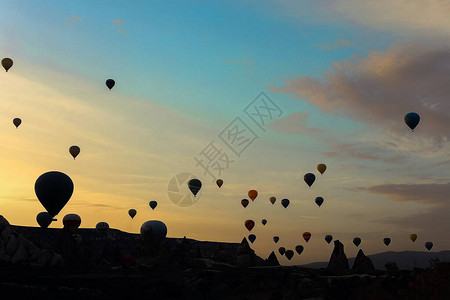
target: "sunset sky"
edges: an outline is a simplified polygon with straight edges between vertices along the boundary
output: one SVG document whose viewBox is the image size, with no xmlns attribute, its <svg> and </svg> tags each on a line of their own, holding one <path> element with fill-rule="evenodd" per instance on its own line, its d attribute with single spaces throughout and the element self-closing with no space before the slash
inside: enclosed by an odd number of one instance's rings
<svg viewBox="0 0 450 300">
<path fill-rule="evenodd" d="M 343 242 L 348 256 L 354 257 L 359 249 L 351 243 L 354 236 L 362 239 L 361 247 L 366 254 L 406 250 L 425 251 L 424 242 L 433 241 L 435 251 L 450 249 L 450 171 L 450 43 L 450 3 L 437 0 L 320 1 L 276 0 L 250 1 L 8 1 L 0 6 L 0 59 L 9 56 L 15 63 L 8 72 L 0 71 L 0 213 L 13 225 L 37 226 L 36 215 L 44 209 L 34 194 L 34 183 L 41 174 L 55 170 L 66 173 L 74 181 L 74 194 L 51 227 L 62 227 L 62 217 L 69 213 L 80 214 L 83 228 L 91 228 L 101 221 L 108 222 L 111 228 L 137 233 L 146 220 L 161 220 L 168 226 L 168 237 L 187 237 L 201 240 L 239 242 L 248 234 L 243 221 L 253 219 L 257 224 L 252 232 L 258 237 L 252 247 L 263 258 L 281 246 L 293 250 L 298 243 L 306 249 L 289 262 L 283 256 L 281 264 L 299 264 L 328 260 L 333 247 L 323 240 L 326 233 Z M 195 205 L 183 206 L 173 204 L 168 194 L 171 178 L 182 173 L 192 174 L 204 183 Z M 211 167 L 214 176 L 225 180 L 222 189 L 196 162 L 211 144 L 221 151 L 220 158 L 229 158 L 229 165 L 219 174 Z M 404 115 L 412 111 L 421 115 L 421 122 L 413 133 L 403 122 Z M 259 192 L 258 198 L 244 209 L 240 202 L 252 188 Z M 245 128 L 247 135 L 233 142 L 228 139 L 233 128 Z M 309 189 L 303 180 L 303 174 L 316 173 L 316 182 Z M 82 149 L 75 161 L 67 151 L 72 144 Z M 318 163 L 325 163 L 328 169 L 322 176 L 315 170 Z M 111 91 L 104 85 L 107 78 L 113 78 L 117 83 Z M 313 233 L 308 244 L 301 237 L 304 230 Z M 285 210 L 279 202 L 284 198 L 290 199 L 290 206 Z M 320 195 L 326 200 L 320 208 L 313 201 Z M 159 202 L 154 212 L 147 203 L 153 199 Z M 22 123 L 17 130 L 11 121 L 18 116 Z M 134 207 L 138 212 L 133 221 L 127 214 Z M 384 236 L 393 239 L 388 248 L 382 242 Z M 419 235 L 414 244 L 409 239 L 410 232 Z M 179 193 L 190 194 L 185 183 Z M 266 111 L 260 103 L 265 103 L 274 110 Z M 278 199 L 274 206 L 269 201 L 271 195 Z M 277 245 L 272 240 L 274 234 L 281 238 Z M 261 225 L 262 218 L 269 220 L 266 226 Z"/>
</svg>

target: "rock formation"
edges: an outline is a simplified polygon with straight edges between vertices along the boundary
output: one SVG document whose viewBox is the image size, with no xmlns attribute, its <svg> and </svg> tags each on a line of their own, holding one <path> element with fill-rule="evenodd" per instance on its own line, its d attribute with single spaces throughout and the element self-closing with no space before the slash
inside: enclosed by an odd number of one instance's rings
<svg viewBox="0 0 450 300">
<path fill-rule="evenodd" d="M 265 265 L 268 266 L 278 266 L 280 265 L 278 260 L 273 250 L 271 253 L 265 261 Z"/>
<path fill-rule="evenodd" d="M 334 240 L 334 247 L 327 269 L 329 272 L 335 275 L 343 275 L 349 272 L 349 265 L 347 257 L 344 251 L 344 247 L 342 243 L 338 240 Z"/>
<path fill-rule="evenodd" d="M 244 237 L 240 245 L 238 246 L 237 251 L 237 266 L 247 267 L 251 267 L 256 265 L 255 258 L 255 253 L 253 249 L 251 249 L 248 243 L 246 238 Z"/>
<path fill-rule="evenodd" d="M 361 248 L 358 252 L 353 265 L 352 270 L 354 273 L 361 274 L 373 274 L 375 273 L 375 269 L 373 264 L 371 260 L 366 256 L 365 255 L 362 249 Z"/>
</svg>

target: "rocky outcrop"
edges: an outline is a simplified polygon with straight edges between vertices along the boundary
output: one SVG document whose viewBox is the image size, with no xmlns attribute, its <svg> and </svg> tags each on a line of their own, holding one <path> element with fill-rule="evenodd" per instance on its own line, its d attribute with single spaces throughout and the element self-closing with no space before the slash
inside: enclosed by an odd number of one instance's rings
<svg viewBox="0 0 450 300">
<path fill-rule="evenodd" d="M 373 264 L 371 260 L 366 256 L 365 255 L 362 249 L 361 248 L 358 252 L 353 265 L 352 270 L 354 273 L 361 274 L 373 274 L 375 273 L 375 269 Z"/>
<path fill-rule="evenodd" d="M 242 242 L 241 243 L 237 248 L 237 266 L 246 267 L 252 267 L 256 265 L 255 257 L 255 253 L 253 249 L 251 249 L 248 243 L 246 238 L 243 238 Z"/>
<path fill-rule="evenodd" d="M 327 269 L 329 273 L 336 275 L 343 275 L 349 272 L 349 265 L 347 257 L 344 251 L 344 246 L 339 240 L 335 240 L 337 241 L 334 241 L 334 246 L 335 244 Z"/>
<path fill-rule="evenodd" d="M 268 266 L 278 266 L 280 265 L 278 260 L 273 250 L 271 253 L 265 261 L 265 265 Z"/>
</svg>

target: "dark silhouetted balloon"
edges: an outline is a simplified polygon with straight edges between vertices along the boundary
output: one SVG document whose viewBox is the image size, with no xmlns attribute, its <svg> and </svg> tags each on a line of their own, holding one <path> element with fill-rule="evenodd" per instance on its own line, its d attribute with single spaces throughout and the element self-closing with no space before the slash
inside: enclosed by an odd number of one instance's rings
<svg viewBox="0 0 450 300">
<path fill-rule="evenodd" d="M 275 243 L 278 243 L 279 239 L 279 237 L 278 236 L 274 236 L 273 239 Z"/>
<path fill-rule="evenodd" d="M 6 71 L 7 73 L 8 71 L 13 65 L 13 60 L 9 58 L 6 58 L 2 59 L 2 65 Z"/>
<path fill-rule="evenodd" d="M 270 197 L 270 201 L 273 205 L 276 201 L 276 197 L 272 197 L 274 196 Z"/>
<path fill-rule="evenodd" d="M 47 211 L 52 217 L 56 216 L 67 203 L 71 197 L 74 189 L 73 183 L 69 176 L 61 172 L 56 171 L 53 171 L 42 174 L 36 181 L 35 184 L 35 192 L 37 197 L 41 203 Z"/>
<path fill-rule="evenodd" d="M 297 245 L 295 248 L 295 249 L 299 256 L 304 250 L 304 247 L 301 245 Z"/>
<path fill-rule="evenodd" d="M 265 219 L 263 219 L 262 222 L 263 225 L 266 225 L 267 224 L 267 220 Z"/>
<path fill-rule="evenodd" d="M 315 175 L 312 173 L 308 173 L 304 175 L 304 180 L 309 187 L 314 183 L 315 179 Z"/>
<path fill-rule="evenodd" d="M 332 235 L 327 235 L 325 236 L 325 240 L 329 245 L 333 239 Z"/>
<path fill-rule="evenodd" d="M 45 229 L 46 228 L 52 223 L 53 219 L 51 215 L 47 212 L 41 212 L 36 216 L 36 220 L 40 227 Z"/>
<path fill-rule="evenodd" d="M 384 238 L 383 241 L 383 243 L 387 246 L 390 244 L 391 240 L 390 238 Z"/>
<path fill-rule="evenodd" d="M 133 219 L 137 213 L 136 209 L 129 209 L 128 213 L 131 218 Z"/>
<path fill-rule="evenodd" d="M 106 85 L 110 90 L 114 87 L 115 83 L 116 82 L 112 79 L 107 79 L 106 81 Z"/>
<path fill-rule="evenodd" d="M 293 250 L 286 250 L 284 256 L 285 254 L 285 257 L 289 260 L 291 260 L 294 255 L 294 254 Z"/>
<path fill-rule="evenodd" d="M 323 204 L 324 200 L 322 197 L 316 197 L 315 200 L 315 202 L 319 207 Z"/>
<path fill-rule="evenodd" d="M 251 200 L 254 201 L 256 198 L 258 194 L 259 193 L 255 190 L 250 190 L 249 192 L 248 190 L 248 195 Z"/>
<path fill-rule="evenodd" d="M 81 223 L 81 219 L 79 215 L 75 214 L 68 214 L 64 216 L 63 221 L 64 228 L 68 229 L 69 231 L 74 232 L 77 230 Z"/>
<path fill-rule="evenodd" d="M 248 206 L 249 202 L 249 200 L 247 199 L 242 199 L 241 201 L 241 205 L 245 208 Z"/>
<path fill-rule="evenodd" d="M 413 242 L 415 242 L 417 238 L 417 234 L 410 234 L 410 240 Z"/>
<path fill-rule="evenodd" d="M 245 227 L 250 231 L 254 228 L 255 224 L 256 223 L 252 220 L 246 220 L 244 223 Z"/>
<path fill-rule="evenodd" d="M 106 222 L 98 222 L 96 225 L 96 230 L 99 231 L 107 231 L 109 228 L 109 224 Z"/>
<path fill-rule="evenodd" d="M 78 146 L 74 145 L 69 148 L 69 153 L 73 156 L 74 160 L 75 160 L 75 159 L 78 155 L 80 152 L 80 148 Z"/>
<path fill-rule="evenodd" d="M 223 184 L 223 180 L 221 179 L 217 179 L 216 182 L 217 186 L 220 188 Z"/>
<path fill-rule="evenodd" d="M 20 118 L 14 118 L 13 120 L 13 124 L 14 124 L 16 128 L 18 128 L 22 122 Z"/>
<path fill-rule="evenodd" d="M 311 233 L 309 232 L 304 232 L 302 236 L 307 243 L 309 242 L 307 241 L 309 241 L 311 237 Z"/>
<path fill-rule="evenodd" d="M 358 247 L 360 245 L 361 241 L 362 240 L 358 237 L 355 237 L 353 240 L 354 245 Z"/>
<path fill-rule="evenodd" d="M 290 201 L 287 199 L 283 199 L 282 198 L 281 203 L 284 208 L 287 208 L 289 205 Z"/>
<path fill-rule="evenodd" d="M 429 241 L 425 243 L 426 250 L 427 249 L 430 251 L 432 249 L 433 245 L 433 243 Z"/>
<path fill-rule="evenodd" d="M 404 120 L 408 127 L 413 131 L 414 131 L 415 127 L 419 124 L 420 120 L 420 116 L 416 113 L 414 112 L 410 112 L 405 115 Z"/>
<path fill-rule="evenodd" d="M 200 190 L 202 186 L 202 184 L 200 180 L 198 179 L 191 179 L 188 183 L 188 187 L 191 192 L 193 193 L 194 197 L 195 197 Z"/>
<path fill-rule="evenodd" d="M 284 255 L 286 250 L 284 247 L 280 247 L 278 250 L 281 255 Z"/>
<path fill-rule="evenodd" d="M 317 170 L 322 174 L 325 172 L 326 168 L 327 168 L 325 164 L 322 163 L 317 165 Z"/>
<path fill-rule="evenodd" d="M 140 230 L 141 236 L 144 240 L 148 240 L 157 243 L 155 244 L 160 244 L 165 238 L 167 234 L 167 229 L 166 225 L 162 222 L 157 220 L 151 220 L 143 223 Z"/>
<path fill-rule="evenodd" d="M 251 233 L 248 237 L 248 238 L 252 244 L 256 239 L 256 235 L 252 234 Z"/>
<path fill-rule="evenodd" d="M 157 206 L 157 201 L 151 201 L 150 200 L 149 205 L 152 209 L 153 211 Z"/>
</svg>

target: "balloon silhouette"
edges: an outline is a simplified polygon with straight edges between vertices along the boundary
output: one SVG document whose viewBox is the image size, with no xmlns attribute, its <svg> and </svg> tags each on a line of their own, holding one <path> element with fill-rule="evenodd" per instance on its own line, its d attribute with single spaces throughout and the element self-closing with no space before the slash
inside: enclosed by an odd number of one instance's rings
<svg viewBox="0 0 450 300">
<path fill-rule="evenodd" d="M 68 214 L 64 216 L 63 221 L 64 228 L 68 229 L 70 232 L 74 232 L 77 230 L 81 223 L 81 219 L 79 215 L 75 214 Z"/>
<path fill-rule="evenodd" d="M 109 224 L 106 222 L 100 222 L 96 224 L 96 230 L 99 231 L 105 231 L 109 229 Z"/>
<path fill-rule="evenodd" d="M 255 224 L 256 223 L 252 220 L 246 220 L 244 223 L 245 227 L 250 231 L 254 228 Z"/>
<path fill-rule="evenodd" d="M 329 245 L 333 239 L 332 235 L 327 235 L 325 236 L 325 240 Z"/>
<path fill-rule="evenodd" d="M 69 153 L 73 156 L 74 160 L 75 160 L 75 159 L 78 155 L 80 152 L 80 148 L 78 146 L 74 145 L 69 148 Z"/>
<path fill-rule="evenodd" d="M 245 208 L 248 206 L 249 202 L 249 200 L 247 199 L 242 199 L 241 201 L 241 205 Z"/>
<path fill-rule="evenodd" d="M 294 254 L 293 250 L 286 250 L 284 256 L 285 254 L 285 257 L 289 260 L 291 260 L 294 255 Z"/>
<path fill-rule="evenodd" d="M 36 216 L 36 220 L 38 224 L 39 224 L 41 228 L 45 229 L 46 228 L 52 223 L 53 219 L 51 215 L 47 212 L 41 212 Z"/>
<path fill-rule="evenodd" d="M 322 164 L 317 165 L 317 170 L 322 174 L 325 172 L 326 168 L 327 168 L 325 164 L 321 163 Z"/>
<path fill-rule="evenodd" d="M 112 79 L 107 79 L 105 83 L 106 83 L 106 85 L 110 90 L 114 87 L 115 83 L 116 82 Z"/>
<path fill-rule="evenodd" d="M 136 209 L 129 209 L 128 213 L 131 218 L 133 219 L 137 213 Z"/>
<path fill-rule="evenodd" d="M 221 179 L 217 179 L 216 182 L 217 186 L 220 188 L 223 184 L 223 180 Z"/>
<path fill-rule="evenodd" d="M 162 222 L 157 220 L 151 220 L 143 223 L 140 230 L 141 236 L 142 239 L 151 241 L 157 243 L 155 244 L 160 244 L 165 238 L 167 234 L 167 229 L 166 225 Z"/>
<path fill-rule="evenodd" d="M 410 240 L 413 242 L 415 242 L 417 238 L 417 234 L 410 234 Z"/>
<path fill-rule="evenodd" d="M 13 60 L 9 58 L 4 58 L 2 61 L 2 65 L 6 71 L 7 73 L 10 68 L 11 68 L 13 64 Z"/>
<path fill-rule="evenodd" d="M 301 245 L 297 245 L 295 248 L 295 249 L 299 256 L 303 251 L 304 249 L 305 248 Z"/>
<path fill-rule="evenodd" d="M 153 211 L 155 209 L 157 205 L 157 201 L 151 201 L 150 200 L 149 205 L 152 209 Z"/>
<path fill-rule="evenodd" d="M 278 243 L 279 239 L 279 237 L 278 236 L 274 236 L 273 239 L 275 243 Z"/>
<path fill-rule="evenodd" d="M 249 192 L 248 190 L 248 195 L 251 200 L 254 201 L 256 198 L 258 194 L 259 193 L 255 190 L 250 190 Z"/>
<path fill-rule="evenodd" d="M 358 237 L 355 237 L 353 240 L 354 245 L 358 247 L 360 245 L 361 241 L 362 240 Z"/>
<path fill-rule="evenodd" d="M 282 198 L 281 203 L 284 208 L 287 208 L 289 205 L 290 201 L 287 199 L 283 199 Z"/>
<path fill-rule="evenodd" d="M 266 225 L 267 224 L 267 220 L 265 219 L 263 219 L 262 222 L 263 225 Z"/>
<path fill-rule="evenodd" d="M 432 249 L 433 245 L 433 243 L 429 241 L 425 243 L 426 250 L 427 249 L 430 251 Z"/>
<path fill-rule="evenodd" d="M 315 200 L 315 202 L 319 207 L 323 204 L 324 200 L 322 197 L 316 197 Z"/>
<path fill-rule="evenodd" d="M 307 243 L 309 242 L 307 241 L 309 241 L 311 237 L 311 233 L 309 232 L 304 232 L 302 236 Z"/>
<path fill-rule="evenodd" d="M 202 186 L 202 184 L 200 180 L 198 179 L 191 179 L 188 183 L 188 187 L 191 192 L 193 193 L 194 197 L 195 197 L 200 190 Z"/>
<path fill-rule="evenodd" d="M 304 175 L 304 180 L 309 187 L 314 183 L 315 179 L 315 175 L 312 173 L 308 173 Z"/>
<path fill-rule="evenodd" d="M 272 197 L 274 196 L 270 197 L 270 201 L 273 205 L 276 201 L 276 197 Z"/>
<path fill-rule="evenodd" d="M 286 251 L 287 250 L 283 247 L 280 247 L 278 250 L 281 255 L 284 255 Z"/>
<path fill-rule="evenodd" d="M 390 244 L 391 240 L 390 238 L 384 238 L 383 241 L 383 243 L 387 246 Z"/>
<path fill-rule="evenodd" d="M 405 115 L 404 120 L 408 127 L 413 131 L 414 131 L 415 127 L 419 124 L 420 120 L 420 116 L 416 113 L 414 112 L 410 112 Z"/>
<path fill-rule="evenodd" d="M 56 216 L 62 209 L 64 207 L 71 197 L 74 189 L 73 183 L 69 176 L 61 172 L 55 171 L 51 171 L 41 175 L 35 182 L 35 191 L 36 195 L 40 202 L 47 211 L 52 217 Z"/>
<path fill-rule="evenodd" d="M 18 128 L 22 122 L 20 118 L 14 118 L 13 120 L 13 124 L 14 124 L 16 128 Z"/>
<path fill-rule="evenodd" d="M 248 238 L 252 244 L 256 239 L 256 235 L 252 234 L 251 233 L 248 237 Z"/>
</svg>

